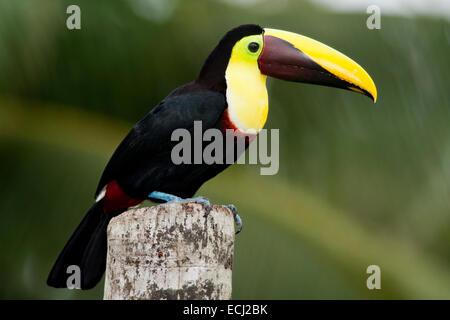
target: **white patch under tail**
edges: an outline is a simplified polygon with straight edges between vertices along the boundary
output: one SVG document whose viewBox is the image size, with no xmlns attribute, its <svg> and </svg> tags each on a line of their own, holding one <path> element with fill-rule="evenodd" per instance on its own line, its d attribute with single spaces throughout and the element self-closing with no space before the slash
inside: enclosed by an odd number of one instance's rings
<svg viewBox="0 0 450 320">
<path fill-rule="evenodd" d="M 106 193 L 106 186 L 104 187 L 103 188 L 97 197 L 95 201 L 97 202 L 104 198 L 104 197 Z"/>
</svg>

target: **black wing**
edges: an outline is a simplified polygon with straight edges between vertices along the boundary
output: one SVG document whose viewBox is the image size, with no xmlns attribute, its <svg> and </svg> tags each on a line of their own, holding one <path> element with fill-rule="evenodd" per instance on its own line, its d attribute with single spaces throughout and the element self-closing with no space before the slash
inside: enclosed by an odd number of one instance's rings
<svg viewBox="0 0 450 320">
<path fill-rule="evenodd" d="M 193 132 L 194 120 L 202 121 L 203 130 L 214 127 L 217 123 L 226 107 L 226 102 L 223 94 L 212 91 L 204 91 L 193 93 L 185 93 L 181 95 L 169 96 L 145 116 L 142 120 L 137 123 L 120 144 L 109 161 L 103 173 L 96 191 L 96 197 L 108 182 L 113 180 L 124 181 L 138 178 L 141 173 L 144 177 L 146 172 L 138 172 L 149 167 L 153 161 L 158 161 L 162 154 L 170 153 L 174 144 L 171 140 L 172 132 L 178 128 L 183 128 Z M 132 193 L 136 194 L 136 190 L 126 190 Z"/>
</svg>

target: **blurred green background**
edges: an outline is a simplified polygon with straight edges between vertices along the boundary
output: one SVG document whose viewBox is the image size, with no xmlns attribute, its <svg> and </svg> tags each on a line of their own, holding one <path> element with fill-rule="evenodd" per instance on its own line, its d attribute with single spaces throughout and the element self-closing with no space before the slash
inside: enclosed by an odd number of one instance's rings
<svg viewBox="0 0 450 320">
<path fill-rule="evenodd" d="M 337 89 L 269 80 L 270 113 L 266 128 L 280 128 L 280 170 L 276 176 L 260 176 L 258 166 L 235 165 L 202 187 L 199 193 L 220 204 L 235 203 L 244 222 L 244 231 L 237 237 L 233 273 L 233 299 L 412 299 L 450 299 L 450 33 L 449 18 L 418 15 L 403 17 L 382 14 L 381 30 L 366 29 L 366 12 L 336 12 L 308 1 L 297 1 L 107 0 L 98 1 L 0 0 L 0 248 L 0 298 L 30 299 L 101 299 L 104 283 L 87 292 L 47 288 L 45 284 L 46 277 L 58 253 L 92 202 L 97 182 L 110 155 L 129 129 L 174 88 L 195 78 L 208 54 L 227 30 L 242 23 L 253 23 L 308 35 L 349 55 L 369 72 L 378 87 L 379 98 L 375 106 L 364 96 Z M 68 4 L 78 4 L 81 8 L 81 30 L 69 31 L 66 26 Z M 381 266 L 381 290 L 368 290 L 366 268 L 373 264 Z"/>
</svg>

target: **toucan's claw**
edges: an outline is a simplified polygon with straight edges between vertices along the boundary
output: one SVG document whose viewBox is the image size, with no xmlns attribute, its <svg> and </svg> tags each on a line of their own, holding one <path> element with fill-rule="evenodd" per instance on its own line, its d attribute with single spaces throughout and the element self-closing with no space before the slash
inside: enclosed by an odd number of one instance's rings
<svg viewBox="0 0 450 320">
<path fill-rule="evenodd" d="M 206 212 L 205 213 L 204 217 L 206 218 L 209 214 L 211 211 L 211 205 L 210 201 L 206 197 L 200 196 L 198 197 L 192 198 L 188 198 L 184 200 L 187 201 L 194 201 L 200 203 L 204 206 Z"/>
<path fill-rule="evenodd" d="M 242 229 L 242 221 L 239 215 L 238 214 L 236 207 L 234 205 L 230 204 L 225 206 L 226 207 L 233 213 L 234 219 L 237 227 L 237 231 L 234 233 L 236 234 L 240 233 Z"/>
<path fill-rule="evenodd" d="M 207 217 L 208 216 L 211 210 L 211 205 L 209 200 L 205 197 L 201 196 L 193 198 L 180 198 L 180 197 L 165 193 L 156 191 L 153 192 L 148 195 L 150 196 L 148 196 L 150 200 L 155 199 L 162 200 L 166 202 L 167 203 L 181 203 L 188 202 L 192 201 L 200 203 L 205 207 L 205 212 L 206 210 L 205 217 Z"/>
</svg>

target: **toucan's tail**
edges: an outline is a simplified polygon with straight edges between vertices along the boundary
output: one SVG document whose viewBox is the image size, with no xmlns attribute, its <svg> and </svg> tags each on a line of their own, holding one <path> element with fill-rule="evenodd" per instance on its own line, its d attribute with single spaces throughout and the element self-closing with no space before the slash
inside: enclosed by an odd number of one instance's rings
<svg viewBox="0 0 450 320">
<path fill-rule="evenodd" d="M 73 270 L 67 268 L 70 266 L 78 266 L 80 271 L 80 281 L 81 289 L 91 289 L 99 282 L 104 272 L 106 264 L 107 244 L 107 235 L 106 233 L 108 224 L 111 218 L 123 212 L 124 210 L 112 212 L 104 215 L 103 204 L 103 199 L 93 205 L 89 210 L 66 244 L 62 251 L 59 255 L 47 279 L 47 285 L 58 288 L 67 288 L 67 280 L 73 274 Z"/>
</svg>

